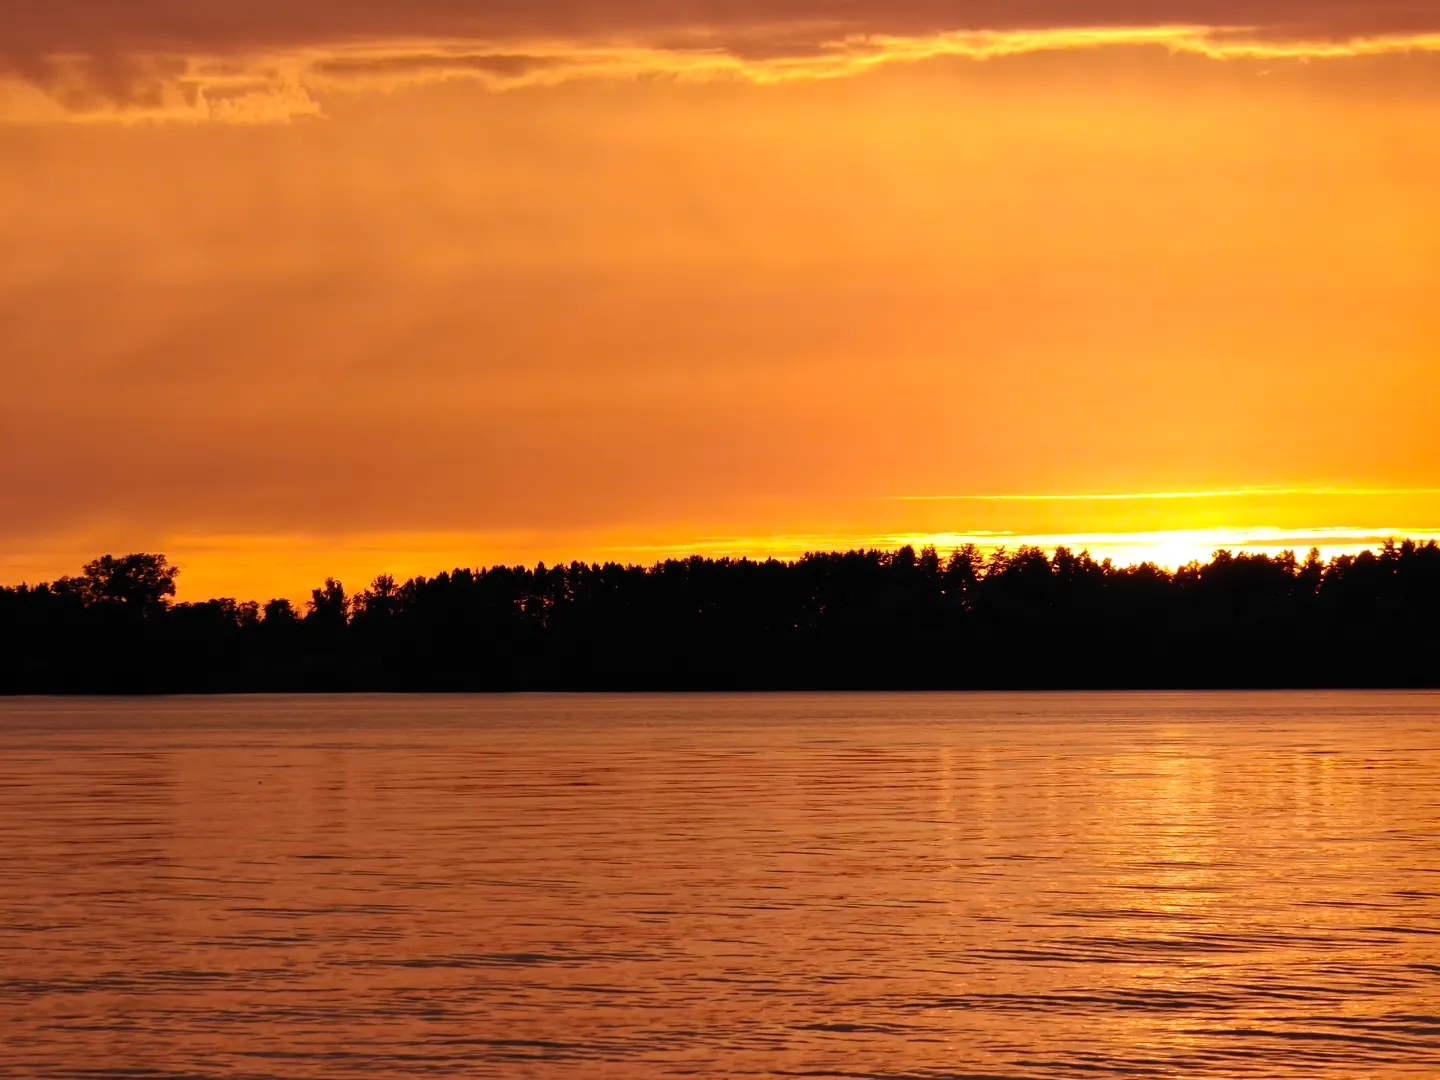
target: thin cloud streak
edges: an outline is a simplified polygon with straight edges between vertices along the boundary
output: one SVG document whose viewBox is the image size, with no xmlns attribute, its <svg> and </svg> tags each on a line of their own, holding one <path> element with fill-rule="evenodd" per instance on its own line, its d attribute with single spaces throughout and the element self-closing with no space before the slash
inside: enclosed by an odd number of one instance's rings
<svg viewBox="0 0 1440 1080">
<path fill-rule="evenodd" d="M 1243 488 L 1191 491 L 1128 493 L 1077 493 L 1055 494 L 1043 493 L 907 495 L 889 497 L 895 501 L 908 502 L 979 502 L 996 503 L 1013 502 L 1028 503 L 1095 502 L 1128 502 L 1182 500 L 1203 500 L 1273 496 L 1296 497 L 1343 497 L 1366 498 L 1440 496 L 1440 488 L 1373 488 L 1260 486 Z"/>
</svg>

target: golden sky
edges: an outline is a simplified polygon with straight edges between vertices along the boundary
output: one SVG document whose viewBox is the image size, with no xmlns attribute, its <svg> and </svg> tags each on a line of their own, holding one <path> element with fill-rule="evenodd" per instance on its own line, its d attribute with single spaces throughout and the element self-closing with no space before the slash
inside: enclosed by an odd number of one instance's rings
<svg viewBox="0 0 1440 1080">
<path fill-rule="evenodd" d="M 243 5 L 200 0 L 7 0 L 0 79 L 0 582 L 55 577 L 102 551 L 163 550 L 183 566 L 182 597 L 300 595 L 330 572 L 358 587 L 382 569 L 402 575 L 500 561 L 640 559 L 687 552 L 767 554 L 910 540 L 1067 543 L 1119 558 L 1182 561 L 1222 545 L 1340 549 L 1440 527 L 1440 2 L 816 0 L 580 3 L 575 0 L 260 0 Z"/>
</svg>

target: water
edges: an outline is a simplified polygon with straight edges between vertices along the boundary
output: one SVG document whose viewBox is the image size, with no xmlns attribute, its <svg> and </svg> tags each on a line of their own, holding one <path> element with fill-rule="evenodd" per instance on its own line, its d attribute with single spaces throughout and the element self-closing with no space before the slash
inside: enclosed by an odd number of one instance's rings
<svg viewBox="0 0 1440 1080">
<path fill-rule="evenodd" d="M 0 702 L 0 1074 L 20 1077 L 873 1077 L 877 1078 L 1386 1077 L 1440 1075 L 1440 694 L 1107 695 L 208 699 Z"/>
</svg>

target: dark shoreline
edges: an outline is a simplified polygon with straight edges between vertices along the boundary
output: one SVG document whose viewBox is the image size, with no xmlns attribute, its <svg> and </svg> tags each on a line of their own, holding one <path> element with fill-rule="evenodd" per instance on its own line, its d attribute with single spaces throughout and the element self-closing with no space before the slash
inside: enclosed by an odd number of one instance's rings
<svg viewBox="0 0 1440 1080">
<path fill-rule="evenodd" d="M 768 699 L 842 697 L 848 698 L 935 697 L 1057 698 L 1174 696 L 1178 698 L 1271 695 L 1281 698 L 1296 695 L 1435 695 L 1440 703 L 1440 683 L 1420 685 L 1287 685 L 1253 686 L 1204 685 L 1188 686 L 978 687 L 953 688 L 916 686 L 900 687 L 665 688 L 498 689 L 494 690 L 428 689 L 257 690 L 253 689 L 125 691 L 0 692 L 0 706 L 29 702 L 119 703 L 205 701 L 336 701 L 346 699 L 390 699 L 415 698 L 433 700 L 476 698 L 497 701 L 534 698 L 657 699 Z"/>
</svg>

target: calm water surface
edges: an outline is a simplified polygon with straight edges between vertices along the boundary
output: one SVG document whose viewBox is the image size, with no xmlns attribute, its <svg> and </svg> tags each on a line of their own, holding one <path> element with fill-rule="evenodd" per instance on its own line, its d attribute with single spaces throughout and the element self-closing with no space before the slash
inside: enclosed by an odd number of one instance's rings
<svg viewBox="0 0 1440 1080">
<path fill-rule="evenodd" d="M 0 702 L 0 1075 L 21 1077 L 872 1077 L 876 1078 L 1267 1077 L 1440 1077 L 1440 695 L 1263 695 L 293 698 Z"/>
</svg>

